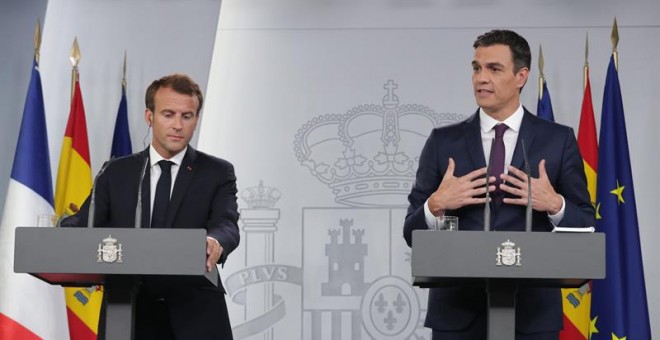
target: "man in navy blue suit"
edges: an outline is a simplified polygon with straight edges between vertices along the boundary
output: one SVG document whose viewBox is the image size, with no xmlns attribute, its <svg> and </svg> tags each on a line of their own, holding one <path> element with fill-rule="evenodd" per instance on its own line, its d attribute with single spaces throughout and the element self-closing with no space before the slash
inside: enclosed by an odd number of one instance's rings
<svg viewBox="0 0 660 340">
<path fill-rule="evenodd" d="M 227 161 L 198 151 L 189 145 L 199 120 L 204 98 L 198 85 L 188 75 L 172 74 L 156 80 L 148 87 L 145 97 L 145 121 L 153 130 L 151 145 L 138 153 L 109 161 L 96 180 L 94 227 L 134 227 L 135 215 L 139 186 L 142 186 L 142 228 L 202 228 L 206 230 L 207 271 L 211 271 L 216 264 L 224 264 L 228 255 L 239 245 L 239 239 L 236 178 L 233 165 Z M 144 278 L 140 283 L 136 300 L 135 338 L 142 340 L 165 340 L 184 339 L 231 340 L 233 336 L 225 300 L 225 291 L 218 277 L 219 287 L 198 287 L 187 285 L 176 285 L 154 278 Z M 86 227 L 90 210 L 89 197 L 77 213 L 61 222 L 63 227 Z M 104 312 L 102 311 L 99 326 L 99 337 L 104 335 Z"/>
<path fill-rule="evenodd" d="M 491 204 L 491 231 L 522 231 L 525 227 L 525 214 L 528 192 L 527 176 L 523 170 L 524 160 L 522 146 L 524 142 L 530 164 L 534 231 L 551 231 L 554 226 L 569 227 L 594 226 L 594 209 L 590 203 L 582 161 L 572 128 L 540 119 L 521 106 L 520 93 L 528 78 L 531 64 L 531 54 L 527 41 L 515 32 L 504 30 L 494 30 L 478 37 L 473 46 L 472 77 L 474 95 L 480 109 L 463 122 L 433 130 L 421 153 L 415 184 L 409 196 L 409 206 L 404 226 L 404 237 L 411 247 L 413 229 L 426 229 L 436 223 L 436 216 L 450 215 L 459 216 L 460 230 L 484 230 L 484 204 Z M 484 287 L 462 286 L 430 289 L 425 326 L 433 329 L 433 339 L 486 339 L 486 313 L 487 301 Z M 563 323 L 560 289 L 525 288 L 518 290 L 516 298 L 516 339 L 558 339 Z M 487 162 L 493 146 L 494 155 L 501 154 L 501 159 L 492 158 L 492 174 L 486 187 Z M 491 202 L 486 201 L 485 192 L 490 192 Z"/>
</svg>

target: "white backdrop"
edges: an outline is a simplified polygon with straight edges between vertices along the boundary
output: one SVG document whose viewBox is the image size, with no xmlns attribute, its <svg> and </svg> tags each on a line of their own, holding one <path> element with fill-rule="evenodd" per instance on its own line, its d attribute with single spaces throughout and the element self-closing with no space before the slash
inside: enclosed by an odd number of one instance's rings
<svg viewBox="0 0 660 340">
<path fill-rule="evenodd" d="M 196 1 L 183 0 L 165 1 L 151 0 L 119 1 L 50 0 L 47 7 L 41 51 L 41 70 L 49 136 L 54 183 L 56 177 L 61 145 L 70 109 L 71 84 L 71 65 L 69 58 L 74 38 L 77 37 L 82 56 L 79 64 L 81 89 L 85 107 L 92 166 L 95 174 L 110 155 L 114 127 L 121 94 L 122 65 L 125 51 L 127 54 L 127 80 L 128 118 L 134 151 L 142 150 L 150 142 L 149 138 L 144 145 L 147 128 L 144 119 L 144 95 L 146 87 L 154 80 L 171 73 L 178 72 L 187 73 L 205 89 L 215 33 L 215 27 L 219 16 L 220 0 Z"/>
<path fill-rule="evenodd" d="M 263 339 L 411 339 L 428 338 L 428 331 L 421 328 L 425 306 L 425 291 L 410 289 L 408 250 L 401 237 L 407 194 L 412 177 L 408 167 L 415 167 L 421 144 L 434 125 L 441 125 L 469 115 L 476 109 L 470 83 L 471 44 L 478 35 L 495 27 L 513 28 L 527 38 L 533 50 L 533 67 L 530 81 L 523 92 L 523 105 L 536 111 L 538 46 L 543 45 L 546 75 L 557 121 L 577 129 L 581 104 L 585 35 L 589 33 L 592 93 L 598 122 L 606 68 L 611 53 L 610 32 L 614 15 L 620 23 L 620 74 L 636 190 L 652 330 L 660 330 L 660 291 L 660 266 L 653 245 L 660 241 L 660 235 L 654 226 L 660 215 L 654 207 L 654 195 L 660 188 L 653 171 L 660 164 L 654 147 L 660 143 L 655 127 L 654 86 L 660 79 L 660 72 L 652 66 L 660 48 L 652 43 L 660 31 L 656 17 L 660 4 L 649 1 L 636 1 L 634 6 L 610 1 L 550 2 L 480 1 L 280 1 L 273 3 L 253 0 L 225 1 L 222 6 L 207 93 L 206 117 L 200 131 L 199 148 L 234 162 L 242 195 L 242 243 L 223 270 L 230 293 L 230 311 L 238 338 Z"/>
<path fill-rule="evenodd" d="M 385 0 L 339 1 L 307 0 L 224 0 L 218 25 L 219 0 L 119 1 L 50 0 L 47 7 L 42 48 L 42 73 L 54 177 L 69 108 L 70 65 L 67 58 L 75 35 L 82 49 L 81 82 L 86 108 L 94 173 L 109 154 L 119 97 L 123 51 L 129 51 L 129 119 L 134 150 L 141 148 L 145 132 L 142 118 L 144 88 L 156 77 L 176 71 L 191 74 L 205 89 L 208 76 L 207 102 L 199 137 L 199 148 L 234 162 L 240 191 L 250 199 L 252 208 L 240 197 L 242 242 L 222 272 L 231 293 L 229 307 L 238 333 L 267 329 L 252 339 L 289 339 L 373 337 L 383 339 L 406 335 L 423 336 L 428 332 L 416 329 L 424 316 L 413 313 L 424 307 L 424 292 L 408 290 L 409 268 L 401 233 L 405 205 L 406 161 L 401 162 L 395 180 L 369 171 L 358 181 L 341 185 L 314 175 L 306 165 L 324 162 L 338 172 L 361 161 L 357 154 L 374 161 L 385 142 L 380 140 L 382 125 L 373 122 L 396 112 L 401 140 L 392 139 L 413 165 L 420 142 L 434 124 L 444 124 L 476 109 L 470 90 L 471 45 L 476 36 L 494 27 L 511 27 L 527 37 L 534 53 L 531 80 L 523 92 L 523 103 L 534 112 L 536 107 L 536 60 L 539 43 L 543 44 L 547 78 L 557 121 L 577 128 L 582 97 L 582 71 L 585 33 L 589 31 L 592 91 L 596 118 L 599 122 L 605 73 L 611 50 L 609 35 L 614 15 L 620 23 L 620 74 L 636 190 L 651 322 L 656 335 L 660 325 L 660 267 L 654 247 L 660 240 L 655 224 L 660 215 L 653 202 L 660 186 L 654 175 L 660 163 L 655 148 L 660 143 L 654 101 L 660 71 L 652 65 L 660 52 L 657 42 L 660 4 L 652 0 L 619 1 L 526 1 L 523 6 L 513 0 L 485 1 Z M 322 283 L 331 281 L 326 245 L 342 244 L 345 227 L 350 233 L 348 253 L 359 276 L 323 292 Z M 381 292 L 385 298 L 401 296 L 407 307 L 393 311 L 389 322 L 374 322 L 379 315 L 370 302 L 377 303 Z M 364 137 L 354 143 L 356 153 L 344 154 L 346 135 Z M 359 189 L 364 184 L 400 186 L 387 191 Z M 362 118 L 341 129 L 339 123 L 357 115 Z M 385 101 L 389 79 L 398 86 Z M 296 141 L 304 141 L 313 148 L 309 155 Z M 14 149 L 3 151 L 3 159 L 12 159 Z M 278 190 L 257 189 L 260 182 Z M 16 77 L 28 78 L 27 69 Z M 17 91 L 23 102 L 24 86 Z M 253 193 L 244 190 L 257 186 Z"/>
</svg>

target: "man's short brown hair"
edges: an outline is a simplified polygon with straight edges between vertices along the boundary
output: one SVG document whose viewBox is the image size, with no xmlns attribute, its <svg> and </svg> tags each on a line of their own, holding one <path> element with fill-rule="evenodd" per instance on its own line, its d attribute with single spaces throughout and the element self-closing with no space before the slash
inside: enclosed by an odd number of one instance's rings
<svg viewBox="0 0 660 340">
<path fill-rule="evenodd" d="M 175 73 L 161 78 L 152 82 L 146 90 L 145 100 L 146 108 L 153 112 L 155 111 L 154 97 L 159 88 L 170 88 L 178 93 L 197 97 L 198 99 L 199 105 L 197 109 L 196 115 L 199 115 L 203 104 L 203 96 L 198 84 L 193 81 L 188 75 Z"/>
</svg>

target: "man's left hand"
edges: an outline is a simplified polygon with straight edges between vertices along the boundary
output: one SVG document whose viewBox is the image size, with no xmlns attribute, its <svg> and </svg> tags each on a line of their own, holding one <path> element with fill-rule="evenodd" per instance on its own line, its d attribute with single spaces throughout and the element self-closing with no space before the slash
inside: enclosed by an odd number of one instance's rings
<svg viewBox="0 0 660 340">
<path fill-rule="evenodd" d="M 223 248 L 215 238 L 207 236 L 207 245 L 206 249 L 207 255 L 207 272 L 211 272 L 214 267 L 221 256 L 223 251 Z"/>
<path fill-rule="evenodd" d="M 539 161 L 539 178 L 531 178 L 532 206 L 533 210 L 548 212 L 551 216 L 557 213 L 562 209 L 563 201 L 560 195 L 556 193 L 549 180 L 545 167 L 545 160 Z M 513 166 L 508 166 L 508 174 L 502 174 L 501 178 L 504 182 L 499 187 L 504 191 L 520 198 L 504 198 L 502 202 L 506 204 L 523 205 L 527 205 L 528 195 L 528 183 L 526 173 Z"/>
</svg>

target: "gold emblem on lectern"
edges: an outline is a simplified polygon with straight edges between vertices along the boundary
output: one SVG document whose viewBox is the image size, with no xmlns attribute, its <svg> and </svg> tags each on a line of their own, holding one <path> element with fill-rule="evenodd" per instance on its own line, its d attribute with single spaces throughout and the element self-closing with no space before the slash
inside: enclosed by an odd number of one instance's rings
<svg viewBox="0 0 660 340">
<path fill-rule="evenodd" d="M 117 239 L 113 238 L 110 234 L 108 237 L 102 240 L 102 243 L 99 243 L 98 247 L 97 258 L 97 262 L 100 263 L 104 262 L 107 263 L 112 263 L 116 262 L 118 263 L 122 263 L 122 258 L 123 254 L 122 247 L 121 243 L 118 243 Z"/>
<path fill-rule="evenodd" d="M 497 247 L 497 253 L 496 266 L 521 266 L 521 253 L 520 248 L 514 248 L 516 244 L 508 240 L 502 243 L 502 247 Z"/>
</svg>

